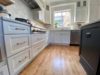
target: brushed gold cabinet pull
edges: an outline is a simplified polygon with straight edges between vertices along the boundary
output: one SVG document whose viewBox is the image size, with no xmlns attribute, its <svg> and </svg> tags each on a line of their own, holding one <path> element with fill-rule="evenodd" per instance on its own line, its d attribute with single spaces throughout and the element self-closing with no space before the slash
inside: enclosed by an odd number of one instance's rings
<svg viewBox="0 0 100 75">
<path fill-rule="evenodd" d="M 24 30 L 26 29 L 19 28 L 15 28 L 15 30 Z"/>
<path fill-rule="evenodd" d="M 25 41 L 21 43 L 17 43 L 17 45 L 21 45 L 27 43 Z"/>
</svg>

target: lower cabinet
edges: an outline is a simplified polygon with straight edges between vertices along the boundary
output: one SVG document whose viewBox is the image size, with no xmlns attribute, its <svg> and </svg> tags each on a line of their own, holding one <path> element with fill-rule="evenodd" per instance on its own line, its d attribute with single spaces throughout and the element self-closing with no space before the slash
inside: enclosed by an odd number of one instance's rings
<svg viewBox="0 0 100 75">
<path fill-rule="evenodd" d="M 26 50 L 15 55 L 9 58 L 8 59 L 9 71 L 10 69 L 10 75 L 18 75 L 19 72 L 29 63 L 30 59 L 30 51 L 31 50 L 27 49 Z"/>
<path fill-rule="evenodd" d="M 6 64 L 5 66 L 1 67 L 0 68 L 0 75 L 9 75 L 8 69 Z"/>
<path fill-rule="evenodd" d="M 32 46 L 30 50 L 30 58 L 33 59 L 47 46 L 47 41 L 46 40 L 42 40 L 38 42 L 33 45 Z"/>
<path fill-rule="evenodd" d="M 26 45 L 26 46 L 29 45 L 29 47 L 25 49 L 24 49 L 17 53 L 9 57 L 8 57 L 7 61 L 8 59 L 8 64 L 10 75 L 18 75 L 25 67 L 27 65 L 42 51 L 48 44 L 47 41 L 47 36 L 46 38 L 44 34 L 35 34 L 35 36 L 31 35 L 33 36 L 28 40 L 30 40 L 32 41 L 28 43 L 31 43 Z M 18 41 L 16 42 L 20 42 L 24 40 L 25 39 L 22 39 Z M 22 49 L 23 46 L 20 45 Z"/>
<path fill-rule="evenodd" d="M 51 44 L 55 44 L 68 45 L 70 44 L 70 35 L 71 31 L 69 30 L 51 30 L 49 33 L 49 43 Z"/>
</svg>

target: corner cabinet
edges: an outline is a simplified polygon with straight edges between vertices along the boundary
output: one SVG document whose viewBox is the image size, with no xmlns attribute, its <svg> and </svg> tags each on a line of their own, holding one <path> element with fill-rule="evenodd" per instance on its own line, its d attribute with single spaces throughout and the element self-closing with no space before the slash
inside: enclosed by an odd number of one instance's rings
<svg viewBox="0 0 100 75">
<path fill-rule="evenodd" d="M 5 66 L 1 67 L 0 68 L 0 75 L 9 75 L 8 69 L 6 64 Z"/>
</svg>

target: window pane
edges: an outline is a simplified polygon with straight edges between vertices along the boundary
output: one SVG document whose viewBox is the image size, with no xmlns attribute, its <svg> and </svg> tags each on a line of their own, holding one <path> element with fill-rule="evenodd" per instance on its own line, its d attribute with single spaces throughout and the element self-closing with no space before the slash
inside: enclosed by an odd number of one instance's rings
<svg viewBox="0 0 100 75">
<path fill-rule="evenodd" d="M 60 27 L 69 27 L 69 26 L 71 23 L 71 12 L 69 11 L 58 11 L 60 12 L 55 12 L 54 15 L 54 20 L 55 26 Z"/>
<path fill-rule="evenodd" d="M 60 12 L 58 13 L 59 12 L 55 13 L 55 18 L 57 16 L 61 16 L 61 13 Z"/>
</svg>

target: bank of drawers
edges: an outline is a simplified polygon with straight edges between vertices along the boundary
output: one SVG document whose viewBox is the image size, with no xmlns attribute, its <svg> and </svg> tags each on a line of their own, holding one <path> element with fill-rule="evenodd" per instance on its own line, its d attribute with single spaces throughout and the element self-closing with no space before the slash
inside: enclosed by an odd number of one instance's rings
<svg viewBox="0 0 100 75">
<path fill-rule="evenodd" d="M 18 75 L 18 74 L 26 65 L 27 64 L 29 63 L 30 57 L 30 25 L 29 27 L 26 23 L 26 25 L 22 23 L 13 22 L 7 21 L 3 21 L 3 27 L 4 33 L 5 45 L 7 57 L 9 70 L 10 70 L 10 75 Z"/>
<path fill-rule="evenodd" d="M 40 33 L 30 34 L 30 26 L 24 25 L 25 24 L 20 24 L 15 22 L 5 21 L 3 21 L 4 37 L 5 41 L 5 45 L 7 57 L 8 63 L 10 74 L 11 75 L 18 75 L 26 65 L 38 55 L 43 49 L 44 48 L 47 46 L 47 38 L 46 33 Z"/>
<path fill-rule="evenodd" d="M 32 45 L 30 52 L 30 58 L 32 59 L 36 57 L 34 56 L 36 56 L 47 46 L 47 42 L 46 39 L 44 39 L 42 40 L 37 42 Z"/>
</svg>

